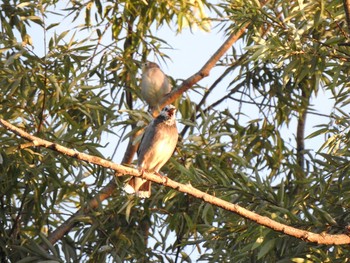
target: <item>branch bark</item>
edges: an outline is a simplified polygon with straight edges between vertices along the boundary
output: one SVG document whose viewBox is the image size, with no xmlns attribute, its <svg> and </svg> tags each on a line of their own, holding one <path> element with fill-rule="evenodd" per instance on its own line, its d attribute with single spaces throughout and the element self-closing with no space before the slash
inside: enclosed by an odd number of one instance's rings
<svg viewBox="0 0 350 263">
<path fill-rule="evenodd" d="M 251 23 L 246 23 L 241 29 L 236 32 L 232 33 L 224 43 L 220 47 L 209 59 L 203 67 L 196 73 L 190 77 L 185 80 L 182 84 L 174 89 L 162 99 L 160 104 L 162 109 L 165 105 L 170 104 L 180 97 L 185 92 L 191 88 L 191 87 L 202 79 L 208 76 L 211 70 L 217 62 L 228 50 L 243 34 L 249 25 Z M 154 111 L 154 115 L 158 115 L 158 112 Z"/>
<path fill-rule="evenodd" d="M 32 135 L 2 119 L 0 119 L 0 124 L 10 131 L 23 138 L 32 142 L 34 146 L 47 148 L 71 157 L 115 170 L 118 176 L 126 174 L 134 176 L 139 176 L 143 178 L 174 189 L 180 192 L 186 193 L 205 202 L 235 213 L 243 217 L 253 221 L 260 225 L 267 227 L 274 230 L 303 240 L 307 242 L 313 242 L 318 244 L 333 245 L 350 244 L 350 236 L 346 234 L 335 234 L 335 235 L 323 233 L 319 234 L 299 229 L 280 223 L 269 218 L 255 213 L 235 204 L 230 203 L 207 193 L 201 191 L 193 187 L 189 184 L 185 185 L 174 181 L 169 178 L 165 178 L 151 173 L 146 173 L 141 174 L 137 169 L 123 166 L 104 159 L 99 157 L 89 155 L 65 147 L 56 143 L 41 139 Z M 69 224 L 71 221 L 67 221 L 63 224 Z"/>
<path fill-rule="evenodd" d="M 162 99 L 160 104 L 161 108 L 168 104 L 170 104 L 178 98 L 185 92 L 188 90 L 195 84 L 205 77 L 209 75 L 210 71 L 215 65 L 216 63 L 228 50 L 244 33 L 248 27 L 252 23 L 247 22 L 237 31 L 233 32 L 228 38 L 220 47 L 210 58 L 202 68 L 196 73 L 184 81 L 181 85 L 174 89 L 166 96 Z M 266 1 L 261 1 L 259 5 L 263 6 L 268 2 Z M 159 113 L 155 112 L 153 113 L 156 115 Z"/>
</svg>

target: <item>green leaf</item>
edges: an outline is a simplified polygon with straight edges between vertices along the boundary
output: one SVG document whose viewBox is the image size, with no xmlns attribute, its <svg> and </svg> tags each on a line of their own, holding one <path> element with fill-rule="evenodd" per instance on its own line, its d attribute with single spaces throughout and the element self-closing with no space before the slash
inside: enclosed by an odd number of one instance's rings
<svg viewBox="0 0 350 263">
<path fill-rule="evenodd" d="M 263 245 L 260 247 L 259 252 L 257 256 L 258 260 L 262 259 L 265 256 L 273 250 L 275 245 L 276 241 L 275 239 L 270 239 L 272 240 L 267 240 L 266 242 L 264 241 Z"/>
</svg>

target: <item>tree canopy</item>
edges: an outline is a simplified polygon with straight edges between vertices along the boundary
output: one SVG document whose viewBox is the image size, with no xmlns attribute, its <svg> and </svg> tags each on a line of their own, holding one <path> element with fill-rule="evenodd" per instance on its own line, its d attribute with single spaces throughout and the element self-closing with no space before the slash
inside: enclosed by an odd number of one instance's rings
<svg viewBox="0 0 350 263">
<path fill-rule="evenodd" d="M 0 230 L 0 257 L 2 262 L 231 262 L 346 262 L 350 256 L 349 195 L 350 190 L 349 139 L 350 2 L 336 0 L 216 1 L 194 0 L 56 1 L 30 1 L 4 0 L 0 5 Z M 161 100 L 162 105 L 173 103 L 178 109 L 179 140 L 173 156 L 161 170 L 169 179 L 165 181 L 153 174 L 145 173 L 144 178 L 154 181 L 151 199 L 141 199 L 123 192 L 123 185 L 130 175 L 140 176 L 135 166 L 135 154 L 142 130 L 152 119 L 140 94 L 140 64 L 147 60 L 154 60 L 164 66 L 174 62 L 169 53 L 177 47 L 158 35 L 161 29 L 179 35 L 189 30 L 194 36 L 202 31 L 210 32 L 210 37 L 222 39 L 222 44 L 216 47 L 204 44 L 199 48 L 207 61 L 178 79 L 172 78 L 173 90 Z M 320 121 L 316 127 L 309 126 L 316 117 Z M 203 78 L 208 78 L 209 85 L 202 85 Z M 213 69 L 219 74 L 210 75 Z"/>
</svg>

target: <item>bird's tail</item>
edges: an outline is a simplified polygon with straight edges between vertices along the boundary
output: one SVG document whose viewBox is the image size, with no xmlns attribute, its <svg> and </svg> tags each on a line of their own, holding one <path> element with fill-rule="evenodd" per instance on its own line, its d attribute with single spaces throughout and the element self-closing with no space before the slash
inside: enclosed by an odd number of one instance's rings
<svg viewBox="0 0 350 263">
<path fill-rule="evenodd" d="M 142 198 L 149 198 L 151 194 L 151 182 L 147 180 L 137 177 L 133 177 L 125 184 L 124 189 L 124 191 L 128 194 L 134 194 L 139 197 Z"/>
</svg>

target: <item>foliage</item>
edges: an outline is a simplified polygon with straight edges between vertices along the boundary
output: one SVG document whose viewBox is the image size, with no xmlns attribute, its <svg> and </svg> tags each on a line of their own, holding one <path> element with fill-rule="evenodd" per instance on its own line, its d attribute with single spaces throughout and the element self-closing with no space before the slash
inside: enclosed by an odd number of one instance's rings
<svg viewBox="0 0 350 263">
<path fill-rule="evenodd" d="M 181 35 L 186 28 L 205 30 L 215 26 L 226 36 L 249 24 L 245 34 L 217 64 L 222 73 L 209 88 L 197 86 L 176 101 L 181 136 L 175 154 L 162 171 L 177 181 L 185 183 L 285 224 L 319 233 L 347 233 L 350 183 L 349 174 L 349 60 L 348 32 L 343 3 L 337 0 L 299 1 L 282 0 L 261 2 L 248 0 L 211 2 L 198 0 L 156 1 L 70 1 L 64 5 L 59 1 L 24 1 L 6 0 L 1 3 L 0 16 L 1 29 L 0 36 L 0 117 L 13 123 L 34 135 L 79 151 L 121 161 L 127 140 L 132 139 L 140 119 L 147 123 L 150 119 L 140 98 L 138 70 L 141 62 L 152 56 L 165 61 L 170 60 L 167 51 L 173 46 L 156 35 L 162 27 Z M 176 261 L 241 262 L 347 262 L 350 252 L 346 246 L 329 246 L 312 244 L 273 231 L 238 216 L 176 191 L 155 184 L 150 200 L 140 200 L 121 191 L 123 180 L 116 179 L 117 189 L 94 210 L 76 217 L 75 227 L 53 245 L 47 238 L 80 208 L 86 209 L 87 201 L 100 192 L 113 179 L 113 171 L 82 162 L 30 144 L 1 127 L 0 170 L 0 255 L 2 262 L 33 262 L 49 260 L 53 262 L 130 262 L 143 261 L 172 262 Z M 324 122 L 306 136 L 303 124 L 318 116 Z M 333 106 L 330 114 L 325 114 L 318 100 L 326 96 Z M 304 143 L 316 138 L 323 143 L 307 149 Z M 214 53 L 213 47 L 207 46 L 202 52 Z M 107 151 L 111 146 L 117 148 L 112 155 Z"/>
</svg>

